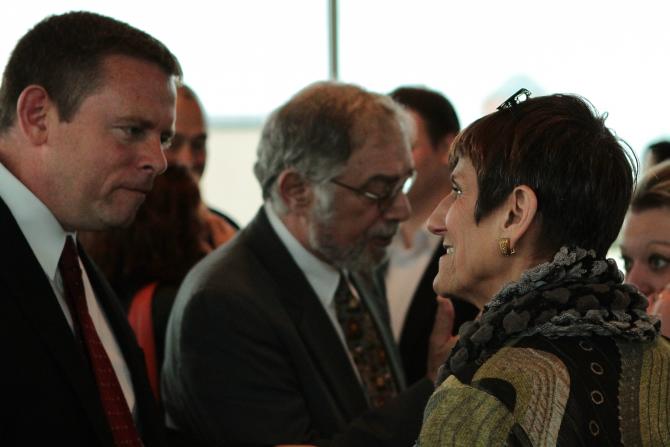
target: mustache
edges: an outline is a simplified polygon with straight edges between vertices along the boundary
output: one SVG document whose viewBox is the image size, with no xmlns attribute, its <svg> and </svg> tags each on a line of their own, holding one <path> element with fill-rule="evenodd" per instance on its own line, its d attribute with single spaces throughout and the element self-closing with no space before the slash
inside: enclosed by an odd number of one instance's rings
<svg viewBox="0 0 670 447">
<path fill-rule="evenodd" d="M 399 223 L 387 223 L 371 230 L 368 237 L 377 238 L 375 237 L 386 238 L 390 238 L 394 237 L 397 232 L 399 227 Z"/>
</svg>

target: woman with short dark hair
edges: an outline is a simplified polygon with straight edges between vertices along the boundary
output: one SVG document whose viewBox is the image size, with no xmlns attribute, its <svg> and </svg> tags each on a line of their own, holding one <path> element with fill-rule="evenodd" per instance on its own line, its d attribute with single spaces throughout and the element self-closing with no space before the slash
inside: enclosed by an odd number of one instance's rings
<svg viewBox="0 0 670 447">
<path fill-rule="evenodd" d="M 648 301 L 634 287 L 622 284 L 623 275 L 605 254 L 617 236 L 631 196 L 635 177 L 630 155 L 586 101 L 572 95 L 556 95 L 527 99 L 527 90 L 512 97 L 495 112 L 478 120 L 458 135 L 452 146 L 452 193 L 444 198 L 429 221 L 431 231 L 443 237 L 444 252 L 434 284 L 437 293 L 443 296 L 456 295 L 484 308 L 478 319 L 461 327 L 458 341 L 444 367 L 437 388 L 426 409 L 419 446 L 558 445 L 658 445 L 670 443 L 668 395 L 670 344 L 658 336 L 658 325 L 644 312 Z"/>
</svg>

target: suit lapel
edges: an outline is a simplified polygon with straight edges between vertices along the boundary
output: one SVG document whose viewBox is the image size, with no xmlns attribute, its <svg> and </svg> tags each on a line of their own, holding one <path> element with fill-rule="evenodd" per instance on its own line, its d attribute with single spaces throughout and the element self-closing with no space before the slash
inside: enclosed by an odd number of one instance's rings
<svg viewBox="0 0 670 447">
<path fill-rule="evenodd" d="M 363 391 L 356 375 L 352 368 L 348 355 L 331 321 L 321 303 L 302 272 L 272 228 L 262 208 L 252 222 L 243 230 L 241 235 L 277 283 L 278 296 L 295 325 L 311 356 L 330 390 L 334 400 L 338 403 L 343 413 L 350 417 L 357 414 L 368 407 Z"/>
<path fill-rule="evenodd" d="M 368 274 L 352 274 L 352 278 L 353 282 L 371 315 L 373 321 L 381 337 L 387 356 L 391 370 L 395 378 L 399 390 L 403 390 L 406 383 L 399 352 L 396 345 L 390 330 L 390 326 L 388 310 L 388 306 L 381 287 L 375 283 L 375 276 L 372 273 Z"/>
<path fill-rule="evenodd" d="M 113 445 L 112 437 L 103 412 L 94 378 L 82 352 L 76 341 L 45 274 L 4 201 L 0 200 L 0 226 L 3 236 L 3 247 L 11 256 L 0 256 L 0 277 L 10 291 L 3 299 L 14 300 L 27 322 L 37 334 L 56 363 L 63 371 L 100 439 L 102 445 Z"/>
</svg>

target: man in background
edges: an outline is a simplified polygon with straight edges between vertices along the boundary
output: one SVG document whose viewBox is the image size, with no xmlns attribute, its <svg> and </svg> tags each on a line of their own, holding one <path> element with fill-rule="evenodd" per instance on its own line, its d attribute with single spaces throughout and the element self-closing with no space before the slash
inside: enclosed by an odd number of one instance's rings
<svg viewBox="0 0 670 447">
<path fill-rule="evenodd" d="M 101 230 L 130 224 L 156 176 L 167 167 L 163 151 L 172 136 L 175 104 L 175 78 L 182 74 L 178 62 L 165 46 L 143 32 L 110 18 L 86 12 L 76 12 L 45 18 L 19 40 L 6 66 L 0 89 L 0 225 L 3 251 L 0 260 L 0 348 L 4 362 L 0 374 L 2 405 L 0 409 L 0 445 L 164 446 L 162 427 L 148 384 L 143 358 L 119 302 L 103 277 L 78 245 L 76 231 Z"/>
<path fill-rule="evenodd" d="M 410 211 L 405 192 L 414 175 L 410 149 L 408 116 L 391 99 L 348 84 L 318 83 L 301 91 L 271 115 L 264 127 L 254 170 L 266 200 L 254 219 L 229 244 L 205 257 L 184 280 L 173 309 L 168 328 L 162 388 L 169 426 L 206 445 L 224 444 L 254 446 L 309 443 L 337 446 L 409 446 L 417 437 L 426 400 L 433 390 L 432 381 L 451 344 L 450 327 L 441 324 L 433 339 L 434 366 L 423 380 L 406 390 L 402 369 L 389 328 L 385 297 L 369 272 L 385 260 L 387 247 L 401 222 L 407 219 Z M 445 322 L 451 307 L 442 308 Z"/>
<path fill-rule="evenodd" d="M 429 338 L 438 307 L 436 294 L 433 290 L 433 281 L 437 273 L 439 257 L 444 254 L 440 238 L 427 231 L 426 221 L 442 198 L 448 194 L 451 188 L 449 160 L 449 149 L 452 141 L 460 129 L 458 117 L 451 103 L 439 92 L 419 87 L 400 87 L 389 94 L 392 98 L 406 108 L 414 123 L 414 137 L 412 155 L 417 175 L 416 180 L 407 195 L 413 212 L 401 226 L 389 249 L 389 258 L 385 273 L 385 282 L 393 335 L 398 343 L 408 384 L 421 380 L 426 374 L 429 346 Z M 456 316 L 455 331 L 462 322 L 475 318 L 478 311 L 475 307 L 464 301 L 452 298 Z"/>
<path fill-rule="evenodd" d="M 177 98 L 175 132 L 170 149 L 165 153 L 169 164 L 179 164 L 187 167 L 198 181 L 201 181 L 206 166 L 207 154 L 207 138 L 206 121 L 202 105 L 194 91 L 184 83 L 177 88 Z M 207 208 L 211 213 L 204 213 L 207 221 L 215 234 L 222 233 L 222 237 L 226 240 L 240 228 L 232 218 L 214 208 Z M 222 241 L 213 240 L 213 245 L 218 246 Z M 221 218 L 226 222 L 221 222 Z"/>
</svg>

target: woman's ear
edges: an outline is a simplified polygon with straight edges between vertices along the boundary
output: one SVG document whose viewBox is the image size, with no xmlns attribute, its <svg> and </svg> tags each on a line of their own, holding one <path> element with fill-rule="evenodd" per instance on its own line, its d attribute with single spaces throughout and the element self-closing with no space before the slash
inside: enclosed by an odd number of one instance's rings
<svg viewBox="0 0 670 447">
<path fill-rule="evenodd" d="M 505 203 L 505 210 L 504 221 L 501 230 L 501 236 L 506 237 L 510 239 L 511 248 L 516 247 L 518 242 L 528 231 L 535 219 L 537 212 L 537 197 L 534 191 L 529 187 L 525 185 L 521 185 L 514 188 Z"/>
<path fill-rule="evenodd" d="M 47 141 L 48 131 L 48 111 L 54 107 L 47 92 L 43 87 L 36 85 L 30 85 L 21 92 L 17 102 L 16 118 L 18 126 L 23 134 L 33 145 L 38 146 L 43 144 Z"/>
<path fill-rule="evenodd" d="M 312 183 L 305 179 L 303 175 L 292 169 L 286 169 L 278 176 L 278 191 L 281 198 L 286 207 L 291 211 L 299 213 L 310 208 L 313 198 L 313 190 Z"/>
</svg>

